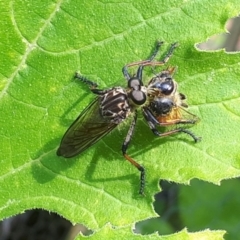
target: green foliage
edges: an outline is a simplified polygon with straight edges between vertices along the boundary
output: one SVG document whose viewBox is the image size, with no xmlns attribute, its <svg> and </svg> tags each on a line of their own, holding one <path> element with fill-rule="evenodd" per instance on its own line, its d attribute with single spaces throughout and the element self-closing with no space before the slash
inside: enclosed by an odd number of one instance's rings
<svg viewBox="0 0 240 240">
<path fill-rule="evenodd" d="M 0 0 L 1 17 L 0 24 L 0 50 L 1 54 L 0 77 L 0 107 L 1 111 L 0 128 L 1 141 L 0 174 L 0 219 L 6 218 L 32 208 L 42 208 L 59 213 L 74 223 L 81 222 L 97 232 L 92 238 L 104 235 L 104 239 L 118 239 L 124 230 L 126 235 L 132 230 L 126 226 L 140 220 L 156 215 L 152 208 L 152 195 L 158 191 L 158 182 L 159 178 L 182 183 L 189 183 L 191 179 L 196 178 L 219 184 L 221 180 L 240 176 L 240 154 L 239 129 L 240 121 L 239 98 L 239 68 L 240 56 L 236 54 L 227 54 L 223 51 L 213 52 L 198 52 L 194 45 L 205 40 L 210 36 L 224 31 L 224 25 L 228 18 L 235 16 L 239 13 L 238 0 L 222 1 L 158 1 L 106 0 L 56 1 L 38 1 L 16 0 L 9 3 Z M 93 98 L 86 87 L 73 80 L 75 70 L 95 81 L 103 88 L 125 83 L 120 69 L 127 63 L 147 58 L 152 50 L 157 39 L 165 41 L 162 52 L 165 52 L 170 43 L 177 41 L 181 44 L 170 61 L 171 66 L 178 66 L 178 71 L 175 76 L 182 92 L 187 94 L 191 112 L 201 117 L 201 122 L 191 129 L 202 138 L 202 142 L 197 144 L 183 134 L 163 139 L 154 137 L 144 121 L 140 120 L 128 153 L 147 168 L 146 198 L 138 195 L 139 173 L 122 158 L 120 148 L 127 130 L 125 123 L 97 144 L 79 156 L 66 160 L 56 156 L 56 150 L 63 134 L 70 124 Z M 185 237 L 151 235 L 148 239 L 198 239 L 184 230 L 178 234 Z M 221 239 L 224 231 L 207 231 L 196 233 L 205 239 Z M 104 225 L 108 222 L 120 228 L 115 230 Z M 141 238 L 131 234 L 128 239 Z M 150 79 L 147 72 L 144 80 Z"/>
<path fill-rule="evenodd" d="M 226 180 L 222 182 L 220 187 L 209 183 L 200 181 L 198 180 L 194 180 L 191 182 L 191 186 L 183 186 L 180 188 L 179 199 L 179 213 L 183 222 L 184 226 L 187 226 L 190 232 L 199 231 L 199 230 L 208 228 L 213 229 L 225 229 L 228 233 L 224 236 L 226 240 L 227 239 L 239 239 L 239 235 L 238 228 L 240 209 L 239 210 L 240 198 L 238 190 L 239 183 L 239 179 L 234 179 L 226 181 Z"/>
</svg>

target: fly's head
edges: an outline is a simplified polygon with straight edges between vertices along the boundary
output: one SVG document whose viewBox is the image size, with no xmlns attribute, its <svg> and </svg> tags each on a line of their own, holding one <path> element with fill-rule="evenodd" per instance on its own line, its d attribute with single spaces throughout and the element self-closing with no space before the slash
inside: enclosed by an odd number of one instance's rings
<svg viewBox="0 0 240 240">
<path fill-rule="evenodd" d="M 184 103 L 184 99 L 186 99 L 185 95 L 178 92 L 178 86 L 177 82 L 173 79 L 173 74 L 176 68 L 172 67 L 162 71 L 152 78 L 149 83 L 147 88 L 147 92 L 149 101 L 149 107 L 156 117 L 161 116 L 167 116 L 171 114 L 173 110 L 178 108 L 182 106 L 182 107 L 186 107 L 188 106 Z"/>
</svg>

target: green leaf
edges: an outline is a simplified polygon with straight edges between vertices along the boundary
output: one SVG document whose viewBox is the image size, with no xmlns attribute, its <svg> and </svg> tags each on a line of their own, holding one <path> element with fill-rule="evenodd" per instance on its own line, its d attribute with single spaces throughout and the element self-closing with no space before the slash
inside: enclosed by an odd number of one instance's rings
<svg viewBox="0 0 240 240">
<path fill-rule="evenodd" d="M 111 239 L 115 240 L 116 239 L 131 239 L 136 240 L 140 239 L 153 240 L 184 240 L 188 239 L 189 240 L 193 240 L 197 239 L 202 240 L 202 239 L 207 240 L 221 240 L 224 233 L 224 231 L 214 231 L 206 230 L 201 232 L 193 233 L 188 233 L 186 229 L 184 229 L 181 231 L 177 233 L 172 235 L 160 236 L 156 233 L 155 234 L 147 235 L 141 236 L 143 235 L 134 234 L 129 226 L 122 228 L 114 228 L 114 230 L 110 224 L 106 224 L 102 229 L 92 236 L 88 237 L 92 240 Z M 83 238 L 79 236 L 77 239 L 81 239 Z"/>
<path fill-rule="evenodd" d="M 240 56 L 236 54 L 227 54 L 223 51 L 213 52 L 200 52 L 193 46 L 214 34 L 224 32 L 224 25 L 228 18 L 235 16 L 239 13 L 238 1 L 165 1 L 106 1 L 87 0 L 77 1 L 38 1 L 16 0 L 9 3 L 0 2 L 2 17 L 0 21 L 0 49 L 1 53 L 0 78 L 1 139 L 0 146 L 1 153 L 0 186 L 0 218 L 5 218 L 31 208 L 42 208 L 59 213 L 74 223 L 80 222 L 97 231 L 108 222 L 116 226 L 124 226 L 155 215 L 152 206 L 152 195 L 158 191 L 159 178 L 187 184 L 191 179 L 196 178 L 219 184 L 222 179 L 240 176 L 239 153 L 240 144 L 238 139 L 240 122 L 239 99 L 239 68 Z M 188 96 L 190 111 L 201 118 L 201 122 L 192 128 L 195 134 L 202 136 L 202 142 L 197 144 L 183 134 L 162 139 L 154 137 L 141 117 L 137 124 L 137 128 L 128 152 L 132 157 L 145 166 L 147 173 L 146 197 L 138 196 L 139 180 L 139 172 L 123 159 L 120 148 L 128 128 L 128 121 L 87 151 L 72 159 L 64 159 L 56 156 L 56 150 L 64 133 L 71 123 L 94 97 L 86 87 L 72 79 L 76 70 L 99 84 L 103 88 L 126 84 L 120 69 L 127 63 L 147 58 L 153 50 L 156 39 L 163 40 L 165 44 L 161 52 L 165 53 L 171 42 L 179 42 L 180 46 L 168 64 L 179 67 L 175 76 L 181 91 Z M 150 77 L 146 71 L 144 78 L 147 83 Z"/>
</svg>

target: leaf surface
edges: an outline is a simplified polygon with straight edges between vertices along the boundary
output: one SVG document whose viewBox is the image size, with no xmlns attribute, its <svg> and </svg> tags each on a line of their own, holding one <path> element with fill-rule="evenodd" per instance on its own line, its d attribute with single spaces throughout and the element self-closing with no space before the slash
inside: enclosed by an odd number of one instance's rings
<svg viewBox="0 0 240 240">
<path fill-rule="evenodd" d="M 36 1 L 18 0 L 8 3 L 0 2 L 2 17 L 0 21 L 0 49 L 1 53 L 0 78 L 0 107 L 1 111 L 0 128 L 1 141 L 0 145 L 1 155 L 0 184 L 1 188 L 0 209 L 0 218 L 5 218 L 31 208 L 42 208 L 59 213 L 74 223 L 80 222 L 95 230 L 100 229 L 108 222 L 116 226 L 124 226 L 151 216 L 155 216 L 152 206 L 152 195 L 158 191 L 159 178 L 186 184 L 192 179 L 197 178 L 218 184 L 221 180 L 240 176 L 239 151 L 239 127 L 240 123 L 239 94 L 240 85 L 239 76 L 240 54 L 227 54 L 223 51 L 213 52 L 200 52 L 193 46 L 214 34 L 224 32 L 224 26 L 228 18 L 235 16 L 239 13 L 238 1 L 169 1 L 102 1 L 91 0 L 85 1 Z M 71 123 L 95 96 L 89 95 L 89 89 L 72 79 L 76 70 L 96 82 L 103 88 L 126 84 L 120 69 L 127 63 L 147 58 L 153 50 L 157 39 L 165 41 L 161 54 L 165 53 L 170 43 L 178 41 L 180 45 L 168 63 L 173 66 L 178 66 L 178 71 L 175 76 L 181 91 L 188 96 L 189 110 L 201 118 L 201 122 L 191 129 L 197 135 L 202 136 L 202 141 L 196 144 L 184 134 L 160 139 L 153 136 L 146 123 L 140 118 L 128 153 L 147 169 L 146 197 L 138 196 L 139 176 L 137 170 L 124 160 L 121 154 L 121 145 L 128 129 L 128 121 L 84 153 L 72 159 L 64 159 L 56 156 L 56 151 L 62 136 Z M 149 71 L 144 74 L 144 81 L 150 80 Z"/>
</svg>

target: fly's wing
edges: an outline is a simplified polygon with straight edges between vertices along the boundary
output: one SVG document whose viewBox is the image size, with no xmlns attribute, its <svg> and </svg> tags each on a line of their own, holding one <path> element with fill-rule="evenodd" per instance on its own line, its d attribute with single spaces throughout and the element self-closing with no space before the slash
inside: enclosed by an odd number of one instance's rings
<svg viewBox="0 0 240 240">
<path fill-rule="evenodd" d="M 171 125 L 183 123 L 181 124 L 193 124 L 199 121 L 199 118 L 195 115 L 186 110 L 185 108 L 181 107 L 176 107 L 172 109 L 169 115 L 165 116 L 161 116 L 157 117 L 157 119 L 160 125 L 165 126 Z"/>
<path fill-rule="evenodd" d="M 105 119 L 101 116 L 99 106 L 99 98 L 96 98 L 79 116 L 72 124 L 66 132 L 61 141 L 60 147 L 58 148 L 57 153 L 58 156 L 62 156 L 68 158 L 72 157 L 82 152 L 94 144 L 104 136 L 114 129 L 118 125 L 111 122 L 107 119 Z"/>
<path fill-rule="evenodd" d="M 182 112 L 179 107 L 175 107 L 177 108 L 173 108 L 169 114 L 165 116 L 158 116 L 157 119 L 161 126 L 162 125 L 172 125 L 178 123 L 182 120 Z"/>
</svg>

